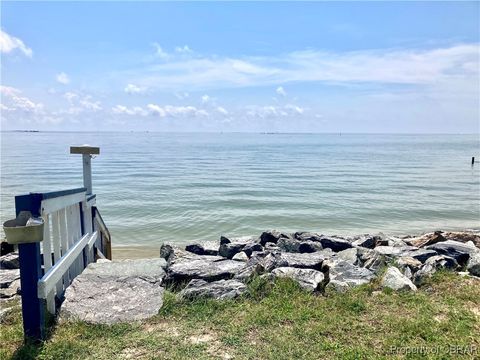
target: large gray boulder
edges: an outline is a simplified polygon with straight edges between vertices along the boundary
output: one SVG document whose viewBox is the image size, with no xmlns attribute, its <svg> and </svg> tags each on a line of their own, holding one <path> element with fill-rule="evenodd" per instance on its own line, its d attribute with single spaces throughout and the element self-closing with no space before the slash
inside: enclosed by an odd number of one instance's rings
<svg viewBox="0 0 480 360">
<path fill-rule="evenodd" d="M 273 252 L 282 250 L 277 246 L 277 244 L 271 242 L 267 242 L 264 246 L 264 250 L 266 251 Z"/>
<path fill-rule="evenodd" d="M 298 268 L 310 268 L 320 270 L 324 260 L 328 259 L 333 256 L 333 252 L 329 249 L 324 250 L 311 253 L 281 253 L 280 258 L 285 265 L 279 265 L 282 266 L 286 266 Z"/>
<path fill-rule="evenodd" d="M 247 290 L 246 285 L 239 281 L 234 279 L 228 280 L 220 280 L 212 282 L 208 282 L 200 279 L 193 279 L 188 284 L 180 293 L 180 296 L 191 299 L 194 298 L 211 298 L 221 300 L 228 299 L 232 299 L 239 296 Z"/>
<path fill-rule="evenodd" d="M 155 259 L 120 260 L 109 262 L 98 262 L 89 264 L 82 274 L 93 274 L 105 276 L 112 276 L 123 277 L 140 276 L 144 278 L 148 278 L 152 281 L 157 282 L 160 284 L 166 275 L 165 269 L 167 264 L 165 260 L 161 258 Z"/>
<path fill-rule="evenodd" d="M 471 254 L 472 254 L 480 250 L 473 245 L 471 245 L 452 240 L 446 240 L 448 241 L 439 242 L 432 245 L 427 246 L 426 248 L 435 251 L 440 254 L 448 256 L 453 258 L 457 261 L 460 266 L 465 266 Z"/>
<path fill-rule="evenodd" d="M 230 237 L 223 236 L 221 236 L 220 239 L 220 245 L 223 244 L 230 244 L 228 243 L 247 245 L 247 244 L 259 242 L 259 239 L 253 236 Z"/>
<path fill-rule="evenodd" d="M 244 251 L 242 251 L 233 256 L 232 260 L 246 262 L 248 262 L 249 259 L 247 255 Z"/>
<path fill-rule="evenodd" d="M 472 275 L 480 277 L 480 251 L 479 251 L 472 254 L 471 255 L 468 261 L 467 266 L 467 271 Z"/>
<path fill-rule="evenodd" d="M 288 252 L 292 252 L 296 253 L 300 252 L 299 250 L 301 242 L 299 240 L 291 238 L 280 238 L 277 242 L 277 246 L 281 251 Z"/>
<path fill-rule="evenodd" d="M 345 250 L 349 248 L 352 248 L 352 244 L 348 241 L 342 238 L 337 237 L 333 237 L 321 236 L 319 241 L 324 249 L 328 248 L 335 252 L 337 252 Z"/>
<path fill-rule="evenodd" d="M 438 255 L 439 254 L 435 251 L 430 249 L 422 249 L 424 248 L 416 250 L 410 251 L 408 251 L 402 254 L 402 256 L 407 256 L 415 259 L 418 260 L 423 263 L 430 257 Z"/>
<path fill-rule="evenodd" d="M 244 251 L 246 255 L 250 257 L 254 252 L 260 252 L 264 250 L 263 246 L 260 243 L 256 242 L 249 242 L 251 243 L 247 243 L 243 248 L 243 253 Z"/>
<path fill-rule="evenodd" d="M 171 257 L 174 255 L 175 249 L 172 245 L 165 243 L 163 243 L 160 247 L 160 258 L 162 258 L 166 260 L 167 262 L 170 261 Z"/>
<path fill-rule="evenodd" d="M 243 282 L 247 282 L 251 280 L 254 276 L 262 274 L 266 272 L 265 266 L 266 266 L 265 258 L 258 256 L 252 256 L 247 262 L 244 267 L 239 270 L 234 276 L 233 278 Z M 275 256 L 271 254 L 266 255 L 273 257 Z M 274 262 L 272 269 L 276 267 Z"/>
<path fill-rule="evenodd" d="M 398 268 L 394 267 L 389 267 L 382 278 L 381 283 L 382 288 L 389 288 L 398 291 L 415 291 L 417 290 L 416 286 L 412 283 L 410 279 L 402 274 Z"/>
<path fill-rule="evenodd" d="M 388 257 L 372 249 L 363 248 L 358 246 L 357 251 L 357 255 L 359 262 L 356 264 L 368 269 L 376 273 L 386 266 Z"/>
<path fill-rule="evenodd" d="M 323 250 L 321 243 L 313 241 L 308 240 L 300 242 L 299 251 L 301 253 L 311 253 Z"/>
<path fill-rule="evenodd" d="M 373 249 L 381 239 L 381 237 L 377 235 L 373 235 L 367 234 L 365 235 L 361 235 L 357 236 L 352 239 L 352 245 L 356 247 L 360 246 L 361 247 L 370 248 L 368 249 Z"/>
<path fill-rule="evenodd" d="M 292 236 L 296 239 L 300 241 L 314 241 L 319 242 L 321 239 L 323 235 L 318 233 L 310 232 L 297 232 Z"/>
<path fill-rule="evenodd" d="M 220 245 L 219 250 L 219 255 L 226 258 L 231 259 L 238 253 L 242 251 L 245 246 L 245 244 L 231 243 L 225 243 Z"/>
<path fill-rule="evenodd" d="M 425 280 L 431 277 L 436 271 L 440 269 L 457 270 L 459 267 L 459 265 L 455 258 L 450 257 L 445 255 L 437 255 L 430 258 L 426 260 L 424 265 L 414 274 L 414 284 L 418 285 L 422 284 Z"/>
<path fill-rule="evenodd" d="M 0 272 L 0 298 L 9 298 L 20 293 L 20 269 L 2 269 Z"/>
<path fill-rule="evenodd" d="M 177 263 L 173 263 L 168 269 L 166 281 L 171 282 L 178 283 L 195 279 L 202 279 L 208 281 L 214 281 L 222 279 L 230 279 L 242 269 L 245 267 L 245 263 L 239 261 L 222 259 L 224 260 L 209 259 L 206 255 L 200 258 L 188 261 L 182 261 Z"/>
<path fill-rule="evenodd" d="M 263 247 L 266 243 L 271 242 L 269 243 L 274 243 L 276 244 L 280 238 L 289 238 L 293 237 L 289 234 L 275 230 L 270 230 L 263 232 L 260 236 L 260 242 Z"/>
<path fill-rule="evenodd" d="M 409 238 L 405 239 L 405 242 L 412 246 L 421 247 L 434 244 L 440 242 L 448 240 L 443 236 L 441 231 L 437 231 L 433 233 L 429 233 L 419 236 L 420 237 Z"/>
<path fill-rule="evenodd" d="M 411 246 L 405 242 L 404 239 L 392 236 L 388 236 L 387 238 L 386 236 L 387 244 L 381 244 L 381 246 L 404 247 L 406 247 Z M 415 246 L 414 248 L 416 248 Z"/>
<path fill-rule="evenodd" d="M 322 268 L 323 272 L 327 274 L 327 279 L 328 283 L 326 287 L 334 289 L 338 291 L 344 291 L 350 288 L 369 283 L 375 276 L 374 272 L 368 269 L 356 266 L 348 262 L 344 261 L 327 260 L 323 264 Z"/>
<path fill-rule="evenodd" d="M 222 236 L 220 242 L 219 255 L 227 258 L 232 259 L 238 252 L 245 251 L 246 255 L 250 255 L 254 251 L 262 251 L 263 249 L 262 245 L 259 243 L 257 238 L 250 236 L 231 238 L 229 238 Z"/>
<path fill-rule="evenodd" d="M 419 270 L 422 266 L 422 263 L 418 260 L 411 257 L 405 256 L 396 259 L 395 264 L 399 269 L 407 278 L 412 279 L 414 273 Z"/>
<path fill-rule="evenodd" d="M 199 255 L 214 255 L 212 256 L 218 255 L 218 245 L 216 246 L 207 244 L 203 244 L 195 243 L 194 244 L 190 244 L 185 247 L 185 250 L 193 253 Z"/>
<path fill-rule="evenodd" d="M 378 246 L 373 249 L 376 252 L 381 255 L 391 257 L 396 257 L 401 256 L 405 254 L 407 256 L 406 254 L 413 251 L 418 250 L 418 248 L 411 246 L 406 245 L 408 246 Z"/>
<path fill-rule="evenodd" d="M 312 269 L 306 269 L 290 267 L 278 267 L 271 272 L 274 277 L 286 278 L 290 278 L 295 281 L 303 288 L 307 290 L 312 292 L 318 290 L 320 286 L 324 280 L 324 275 L 322 272 Z"/>
<path fill-rule="evenodd" d="M 475 231 L 473 232 L 469 231 L 465 231 L 463 232 L 446 232 L 442 233 L 445 239 L 450 240 L 452 240 L 464 243 L 472 242 L 474 246 L 475 246 L 480 249 L 480 231 Z"/>
<path fill-rule="evenodd" d="M 157 282 L 153 282 L 141 277 L 133 276 L 123 277 L 90 273 L 82 274 L 76 277 L 65 293 L 65 299 L 61 307 L 60 319 L 77 319 L 91 323 L 104 324 L 110 324 L 147 319 L 157 314 L 163 304 L 164 289 Z"/>
<path fill-rule="evenodd" d="M 359 260 L 357 256 L 358 251 L 357 248 L 350 248 L 345 250 L 344 250 L 337 253 L 335 257 L 340 260 L 346 261 L 356 266 L 359 261 Z"/>
<path fill-rule="evenodd" d="M 274 269 L 278 267 L 284 266 L 288 266 L 288 262 L 282 257 L 282 253 L 278 252 L 272 252 L 274 253 L 270 253 L 263 257 L 260 262 L 266 272 L 270 272 Z"/>
<path fill-rule="evenodd" d="M 167 268 L 173 264 L 186 263 L 195 260 L 217 261 L 224 260 L 224 257 L 220 256 L 208 255 L 199 255 L 183 250 L 179 249 L 175 249 L 169 259 L 167 263 L 168 264 Z"/>
<path fill-rule="evenodd" d="M 297 239 L 289 238 L 280 238 L 277 243 L 277 245 L 281 250 L 286 252 L 301 253 L 312 253 L 323 249 L 322 245 L 318 242 L 309 240 L 303 240 L 301 241 Z"/>
<path fill-rule="evenodd" d="M 18 253 L 14 252 L 1 256 L 0 259 L 0 269 L 19 269 L 20 266 L 19 261 L 19 257 Z"/>
<path fill-rule="evenodd" d="M 0 288 L 6 288 L 10 286 L 10 284 L 16 280 L 20 279 L 20 270 L 18 269 L 4 269 L 0 270 Z"/>
</svg>

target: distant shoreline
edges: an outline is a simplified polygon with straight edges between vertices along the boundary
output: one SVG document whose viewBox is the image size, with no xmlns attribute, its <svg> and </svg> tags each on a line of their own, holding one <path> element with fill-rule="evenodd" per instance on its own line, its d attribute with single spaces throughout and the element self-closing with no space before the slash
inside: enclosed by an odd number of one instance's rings
<svg viewBox="0 0 480 360">
<path fill-rule="evenodd" d="M 271 135 L 336 135 L 340 136 L 355 135 L 387 135 L 391 136 L 393 135 L 404 136 L 409 135 L 416 136 L 423 135 L 427 136 L 429 135 L 462 136 L 460 135 L 478 136 L 478 132 L 464 133 L 420 132 L 422 133 L 404 132 L 389 133 L 381 132 L 376 133 L 368 132 L 344 132 L 340 131 L 334 132 L 278 132 L 256 131 L 249 132 L 239 131 L 170 131 L 148 130 L 97 130 L 93 131 L 77 130 L 25 130 L 15 129 L 13 130 L 0 130 L 0 133 L 123 133 L 142 133 L 165 134 L 220 134 L 218 135 L 227 134 L 248 134 Z"/>
</svg>

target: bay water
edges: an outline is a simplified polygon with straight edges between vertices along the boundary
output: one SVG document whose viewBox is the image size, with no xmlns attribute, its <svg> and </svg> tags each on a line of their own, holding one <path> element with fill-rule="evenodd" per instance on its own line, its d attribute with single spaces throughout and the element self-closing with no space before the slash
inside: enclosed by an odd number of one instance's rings
<svg viewBox="0 0 480 360">
<path fill-rule="evenodd" d="M 262 231 L 273 228 L 286 231 L 317 231 L 327 234 L 345 235 L 382 232 L 386 234 L 403 235 L 435 230 L 480 229 L 480 141 L 477 135 L 308 134 L 208 133 L 87 132 L 1 132 L 1 222 L 15 216 L 14 196 L 30 192 L 49 192 L 82 186 L 82 156 L 69 154 L 69 146 L 87 144 L 100 147 L 101 154 L 93 159 L 93 190 L 97 195 L 97 205 L 112 234 L 114 246 L 158 246 L 165 241 L 180 244 L 195 241 L 215 241 L 222 235 L 259 235 Z M 471 167 L 471 157 L 475 155 L 478 163 Z"/>
</svg>

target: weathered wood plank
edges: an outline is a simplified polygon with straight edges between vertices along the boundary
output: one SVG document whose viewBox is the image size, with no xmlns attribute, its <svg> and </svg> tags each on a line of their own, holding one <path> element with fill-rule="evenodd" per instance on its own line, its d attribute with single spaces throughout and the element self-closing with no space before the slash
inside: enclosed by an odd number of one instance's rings
<svg viewBox="0 0 480 360">
<path fill-rule="evenodd" d="M 38 297 L 42 299 L 46 299 L 50 291 L 55 288 L 57 282 L 61 279 L 63 275 L 74 263 L 78 258 L 82 251 L 88 244 L 91 240 L 93 238 L 97 236 L 95 232 L 94 234 L 87 234 L 83 236 L 80 240 L 71 247 L 65 255 L 61 258 L 57 264 L 53 267 L 39 280 L 38 285 Z"/>
<path fill-rule="evenodd" d="M 42 200 L 41 206 L 42 208 L 42 215 L 49 214 L 53 212 L 82 201 L 85 200 L 86 194 L 85 190 L 82 192 L 69 194 L 64 196 L 51 198 L 50 199 Z"/>
</svg>

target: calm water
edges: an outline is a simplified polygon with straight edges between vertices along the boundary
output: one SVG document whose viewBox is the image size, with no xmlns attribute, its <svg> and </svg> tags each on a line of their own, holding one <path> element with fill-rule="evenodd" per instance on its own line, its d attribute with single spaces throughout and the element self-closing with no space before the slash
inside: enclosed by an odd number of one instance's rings
<svg viewBox="0 0 480 360">
<path fill-rule="evenodd" d="M 69 145 L 87 144 L 101 146 L 101 155 L 93 160 L 93 187 L 99 208 L 112 233 L 115 245 L 157 245 L 164 241 L 183 242 L 195 240 L 216 240 L 221 234 L 238 235 L 258 234 L 265 229 L 274 228 L 288 231 L 307 230 L 344 234 L 375 232 L 402 234 L 438 229 L 480 228 L 480 143 L 477 135 L 415 135 L 237 134 L 95 133 L 1 133 L 1 221 L 14 216 L 14 195 L 33 191 L 44 192 L 82 186 L 81 156 L 69 154 Z M 479 163 L 472 168 L 469 161 L 475 154 Z"/>
</svg>

